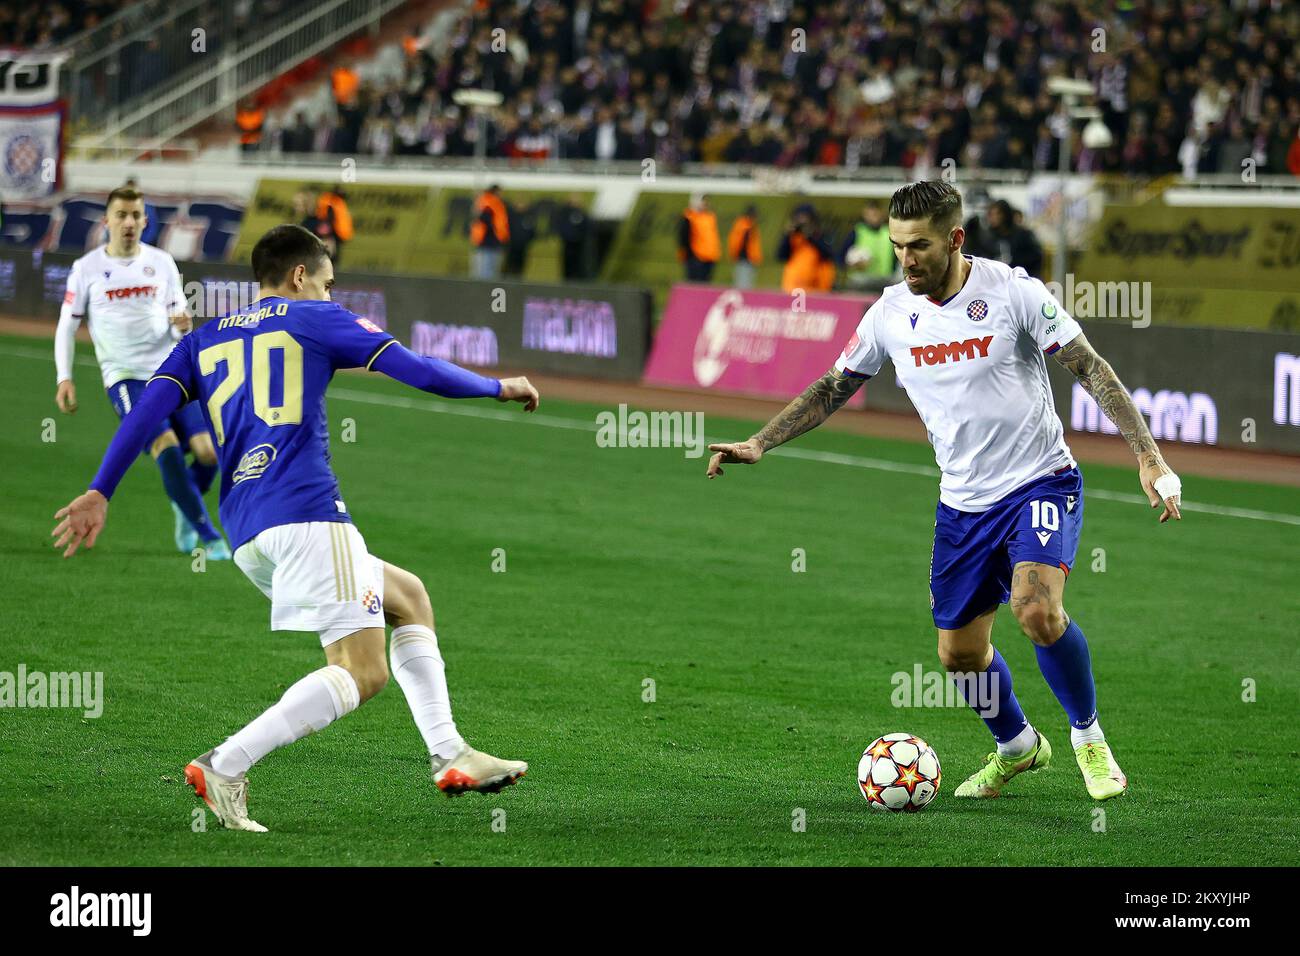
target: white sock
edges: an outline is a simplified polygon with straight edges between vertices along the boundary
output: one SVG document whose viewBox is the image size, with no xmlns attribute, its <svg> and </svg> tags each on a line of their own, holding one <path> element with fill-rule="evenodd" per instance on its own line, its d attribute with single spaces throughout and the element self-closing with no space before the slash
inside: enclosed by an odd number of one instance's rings
<svg viewBox="0 0 1300 956">
<path fill-rule="evenodd" d="M 217 748 L 211 762 L 216 772 L 228 776 L 236 776 L 245 772 L 255 763 L 269 753 L 324 727 L 356 709 L 360 702 L 359 690 L 350 672 L 340 665 L 329 665 L 305 676 L 289 688 L 278 702 Z"/>
<path fill-rule="evenodd" d="M 444 664 L 434 631 L 422 625 L 403 625 L 391 631 L 390 656 L 392 673 L 404 693 L 416 724 L 431 756 L 446 758 L 455 756 L 464 744 L 453 721 Z"/>
<path fill-rule="evenodd" d="M 1006 742 L 998 742 L 996 748 L 999 756 L 1006 757 L 1022 756 L 1032 750 L 1037 740 L 1037 734 L 1031 723 L 1026 725 L 1017 736 Z"/>
<path fill-rule="evenodd" d="M 1105 738 L 1098 720 L 1094 720 L 1089 727 L 1082 729 L 1071 727 L 1071 745 L 1075 748 L 1088 743 L 1099 743 L 1104 742 Z"/>
</svg>

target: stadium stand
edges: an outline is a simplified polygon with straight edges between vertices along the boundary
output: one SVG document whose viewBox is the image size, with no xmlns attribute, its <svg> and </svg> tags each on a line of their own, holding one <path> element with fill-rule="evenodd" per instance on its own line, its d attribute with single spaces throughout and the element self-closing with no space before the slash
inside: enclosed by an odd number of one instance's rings
<svg viewBox="0 0 1300 956">
<path fill-rule="evenodd" d="M 1249 157 L 1261 174 L 1300 174 L 1300 83 L 1297 78 L 1298 9 L 1283 3 L 1128 2 L 1103 26 L 1086 0 L 1047 4 L 1018 0 L 978 0 L 925 4 L 905 0 L 681 3 L 576 0 L 571 3 L 476 2 L 439 16 L 435 27 L 386 49 L 347 102 L 326 104 L 331 115 L 324 132 L 300 107 L 280 125 L 296 129 L 283 150 L 392 155 L 471 156 L 478 131 L 452 97 L 459 88 L 489 88 L 506 96 L 486 126 L 485 155 L 529 161 L 549 158 L 755 164 L 776 166 L 934 168 L 950 157 L 964 168 L 1032 171 L 1057 169 L 1056 102 L 1045 86 L 1049 76 L 1065 75 L 1093 81 L 1113 144 L 1102 150 L 1077 144 L 1069 165 L 1077 172 L 1124 172 L 1147 175 L 1237 172 Z"/>
</svg>

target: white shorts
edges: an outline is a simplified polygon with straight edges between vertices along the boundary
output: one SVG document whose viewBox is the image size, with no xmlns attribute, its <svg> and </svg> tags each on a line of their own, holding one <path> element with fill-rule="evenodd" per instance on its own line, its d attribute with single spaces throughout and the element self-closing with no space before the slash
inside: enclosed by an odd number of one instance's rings
<svg viewBox="0 0 1300 956">
<path fill-rule="evenodd" d="M 320 521 L 282 525 L 264 530 L 234 551 L 235 564 L 272 601 L 271 630 L 318 631 L 323 647 L 365 628 L 384 627 L 383 604 L 383 563 L 369 554 L 362 536 L 352 523 Z"/>
</svg>

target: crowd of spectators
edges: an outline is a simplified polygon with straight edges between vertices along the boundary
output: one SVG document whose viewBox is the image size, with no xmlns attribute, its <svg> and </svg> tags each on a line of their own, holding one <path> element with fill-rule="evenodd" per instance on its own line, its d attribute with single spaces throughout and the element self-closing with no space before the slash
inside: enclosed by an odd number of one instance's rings
<svg viewBox="0 0 1300 956">
<path fill-rule="evenodd" d="M 402 65 L 390 79 L 362 83 L 324 125 L 302 116 L 287 118 L 283 149 L 378 155 L 469 156 L 478 147 L 478 125 L 451 98 L 461 88 L 487 88 L 505 96 L 486 124 L 483 152 L 490 157 L 721 162 L 794 166 L 941 168 L 948 159 L 959 167 L 1032 171 L 1058 168 L 1057 103 L 1046 87 L 1048 77 L 1063 75 L 1090 80 L 1114 143 L 1105 149 L 1089 148 L 1076 137 L 1071 169 L 1144 174 L 1238 172 L 1249 158 L 1258 174 L 1300 174 L 1300 79 L 1297 75 L 1300 4 L 1271 0 L 1136 0 L 1115 4 L 1076 0 L 837 0 L 809 4 L 786 0 L 534 0 L 481 0 L 466 7 L 441 46 L 408 40 Z"/>
<path fill-rule="evenodd" d="M 15 3 L 0 4 L 0 48 L 10 48 L 39 50 L 55 48 L 83 30 L 91 28 L 128 5 L 133 0 L 51 0 L 51 2 Z"/>
<path fill-rule="evenodd" d="M 1239 173 L 1248 159 L 1258 174 L 1300 174 L 1300 4 L 1288 0 L 821 0 L 468 0 L 437 43 L 407 41 L 399 68 L 386 80 L 362 83 L 325 120 L 290 116 L 259 148 L 379 155 L 487 156 L 535 159 L 657 160 L 672 166 L 689 161 L 794 166 L 941 168 L 947 160 L 960 167 L 1030 171 L 1058 166 L 1058 107 L 1045 82 L 1057 74 L 1090 80 L 1113 144 L 1091 149 L 1076 140 L 1071 169 L 1142 174 Z M 0 5 L 0 47 L 50 49 L 131 5 L 130 0 L 54 0 Z M 130 46 L 118 92 L 138 95 L 169 73 L 169 35 L 163 30 Z M 236 38 L 307 0 L 235 0 L 218 8 Z M 460 88 L 489 88 L 505 96 L 483 131 L 451 97 Z M 145 0 L 138 9 L 167 4 Z"/>
</svg>

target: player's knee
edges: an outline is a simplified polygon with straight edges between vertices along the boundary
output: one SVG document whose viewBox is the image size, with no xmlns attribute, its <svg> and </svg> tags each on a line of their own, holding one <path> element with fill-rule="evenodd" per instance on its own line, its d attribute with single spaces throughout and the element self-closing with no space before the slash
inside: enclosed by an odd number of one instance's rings
<svg viewBox="0 0 1300 956">
<path fill-rule="evenodd" d="M 191 439 L 190 448 L 197 461 L 206 466 L 213 466 L 217 464 L 217 456 L 211 440 L 204 437 Z"/>
<path fill-rule="evenodd" d="M 434 626 L 433 611 L 430 597 L 422 581 L 413 574 L 404 572 L 400 574 L 392 573 L 387 576 L 385 602 L 388 620 L 394 627 L 412 624 L 422 625 L 430 628 Z"/>
<path fill-rule="evenodd" d="M 365 701 L 375 696 L 382 691 L 389 681 L 389 670 L 383 654 L 374 659 L 367 658 L 362 661 L 355 662 L 348 668 L 356 683 L 361 701 Z"/>
<path fill-rule="evenodd" d="M 941 641 L 938 648 L 938 655 L 942 665 L 948 672 L 961 672 L 982 671 L 987 665 L 985 658 L 987 654 L 987 648 L 978 648 L 954 646 Z"/>
<path fill-rule="evenodd" d="M 1057 640 L 1065 630 L 1067 619 L 1062 605 L 1038 602 L 1014 607 L 1014 612 L 1024 634 L 1037 645 L 1049 646 Z"/>
<path fill-rule="evenodd" d="M 433 627 L 433 611 L 430 597 L 425 587 L 421 584 L 417 590 L 414 603 L 416 616 L 418 616 L 420 622 L 431 628 Z"/>
<path fill-rule="evenodd" d="M 154 439 L 150 447 L 150 456 L 156 459 L 165 450 L 170 447 L 177 446 L 179 442 L 177 437 L 173 431 L 168 430 Z"/>
</svg>

